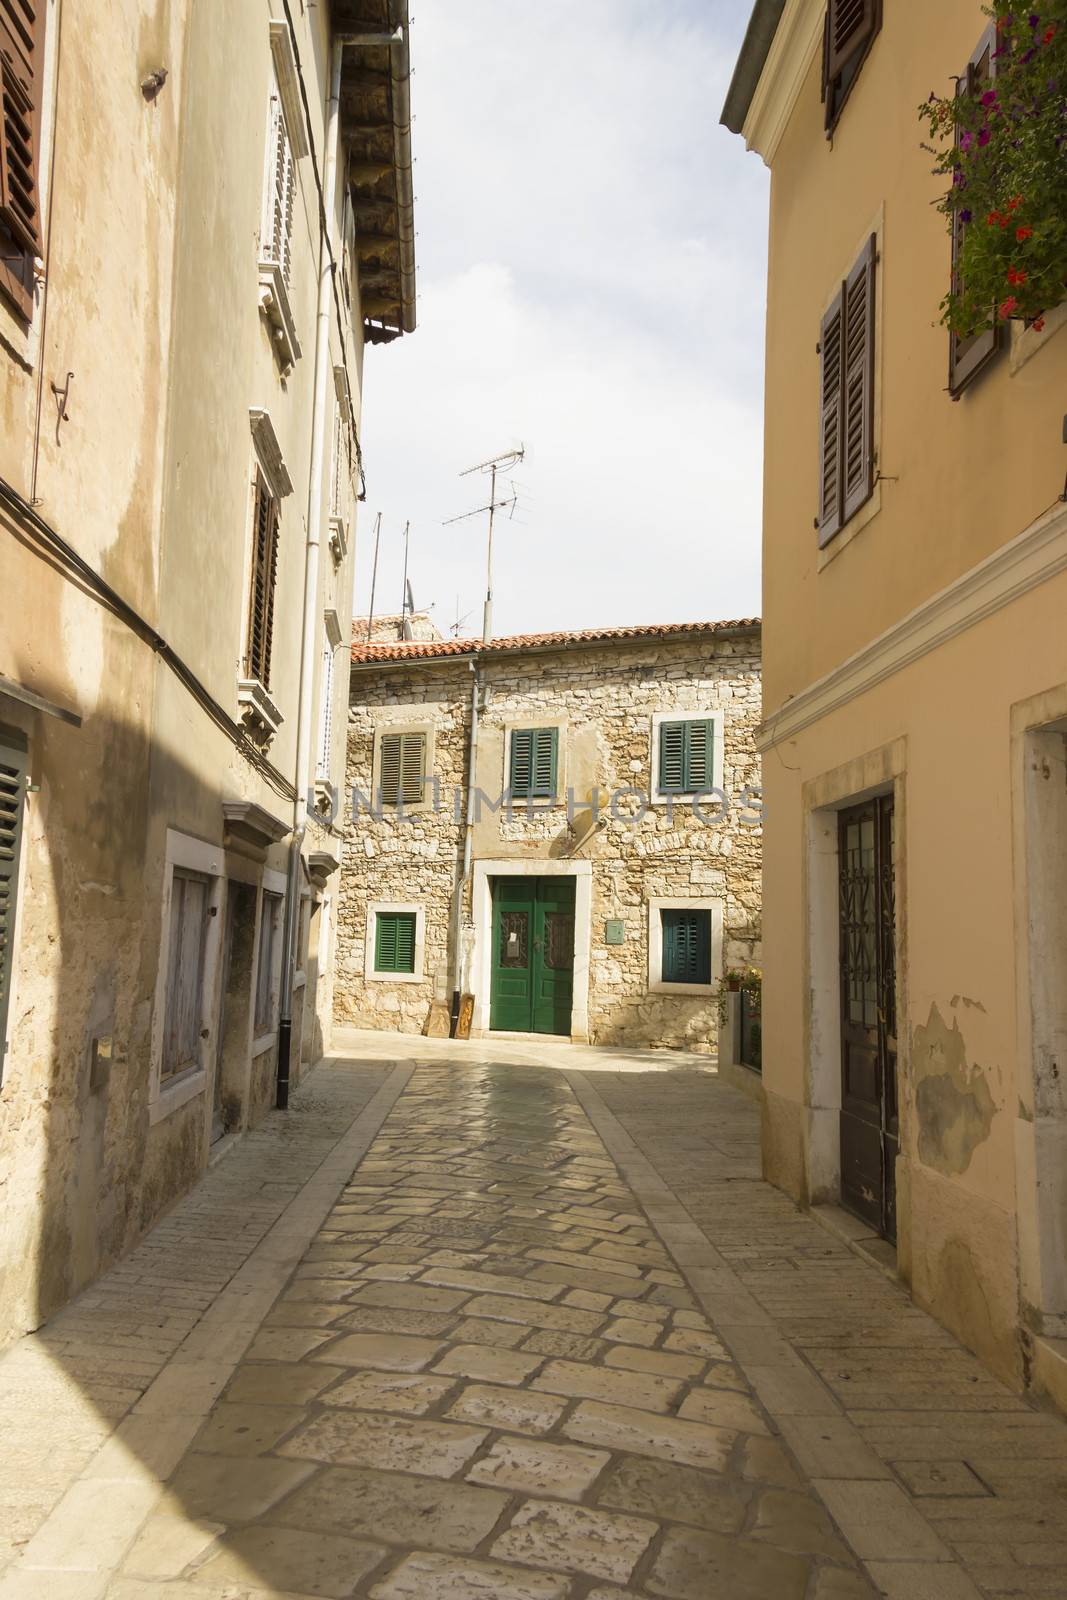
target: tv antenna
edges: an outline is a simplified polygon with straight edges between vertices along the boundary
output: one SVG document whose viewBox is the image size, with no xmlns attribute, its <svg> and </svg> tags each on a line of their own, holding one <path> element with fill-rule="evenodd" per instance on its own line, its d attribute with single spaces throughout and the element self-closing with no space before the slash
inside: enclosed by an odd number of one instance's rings
<svg viewBox="0 0 1067 1600">
<path fill-rule="evenodd" d="M 375 535 L 373 564 L 369 608 L 367 622 L 367 642 L 371 642 L 375 597 L 382 516 L 382 512 L 378 511 L 375 521 Z"/>
<path fill-rule="evenodd" d="M 447 520 L 443 525 L 449 525 L 488 512 L 487 569 L 487 589 L 483 612 L 483 643 L 488 644 L 492 637 L 492 602 L 493 596 L 492 565 L 494 518 L 497 511 L 508 510 L 513 515 L 517 500 L 517 491 L 512 481 L 510 498 L 497 501 L 496 489 L 498 472 L 502 472 L 524 460 L 524 445 L 489 460 L 481 462 L 459 474 L 464 477 L 477 473 L 483 474 L 487 473 L 491 476 L 490 501 L 486 504 Z"/>
<path fill-rule="evenodd" d="M 455 618 L 453 623 L 449 625 L 449 630 L 453 638 L 458 638 L 463 625 L 473 613 L 469 612 L 461 616 L 460 611 L 460 599 L 458 593 L 456 597 Z"/>
</svg>

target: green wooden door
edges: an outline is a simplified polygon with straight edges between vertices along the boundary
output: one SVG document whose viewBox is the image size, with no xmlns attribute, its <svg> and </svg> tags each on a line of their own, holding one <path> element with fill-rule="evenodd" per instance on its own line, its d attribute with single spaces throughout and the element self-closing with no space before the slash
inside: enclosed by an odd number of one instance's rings
<svg viewBox="0 0 1067 1600">
<path fill-rule="evenodd" d="M 568 1035 L 571 1030 L 574 941 L 574 878 L 543 878 L 500 878 L 493 880 L 493 906 L 490 1025 L 493 1030 Z"/>
</svg>

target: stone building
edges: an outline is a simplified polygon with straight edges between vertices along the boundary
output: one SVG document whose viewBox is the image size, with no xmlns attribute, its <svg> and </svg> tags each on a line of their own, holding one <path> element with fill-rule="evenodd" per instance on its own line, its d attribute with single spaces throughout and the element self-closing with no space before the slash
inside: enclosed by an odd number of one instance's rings
<svg viewBox="0 0 1067 1600">
<path fill-rule="evenodd" d="M 1033 322 L 1003 316 L 963 337 L 938 324 L 959 241 L 935 205 L 946 184 L 932 176 L 916 108 L 948 85 L 973 90 L 1003 70 L 989 9 L 976 0 L 757 0 L 722 118 L 771 168 L 763 557 L 767 713 L 760 737 L 768 792 L 764 884 L 767 918 L 763 1029 L 764 1173 L 798 1201 L 823 1207 L 858 1247 L 893 1265 L 915 1296 L 1007 1381 L 1045 1390 L 1067 1408 L 1067 937 L 1067 506 L 1064 502 L 1063 412 L 1067 380 L 1067 310 L 1059 287 Z"/>
<path fill-rule="evenodd" d="M 472 1033 L 543 1034 L 605 1044 L 716 1049 L 722 973 L 760 962 L 760 781 L 754 734 L 760 717 L 760 623 L 745 621 L 529 635 L 481 643 L 461 639 L 370 642 L 358 624 L 353 648 L 348 740 L 346 844 L 341 876 L 335 1016 L 349 1025 L 419 1032 L 427 1026 L 433 1002 L 456 1015 L 460 994 L 473 996 Z"/>
<path fill-rule="evenodd" d="M 0 5 L 4 123 L 0 154 L 0 538 L 4 587 L 0 674 L 0 1342 L 38 1324 L 133 1242 L 325 1046 L 332 1012 L 333 910 L 341 836 L 307 799 L 340 773 L 347 697 L 355 507 L 361 484 L 360 399 L 365 344 L 388 342 L 414 326 L 406 1 L 155 0 L 8 0 Z"/>
</svg>

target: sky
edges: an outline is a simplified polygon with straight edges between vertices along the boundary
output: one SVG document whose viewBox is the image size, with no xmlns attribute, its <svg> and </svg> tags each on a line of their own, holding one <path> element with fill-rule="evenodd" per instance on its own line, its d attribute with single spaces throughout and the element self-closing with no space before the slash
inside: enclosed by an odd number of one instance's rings
<svg viewBox="0 0 1067 1600">
<path fill-rule="evenodd" d="M 375 513 L 383 512 L 375 614 L 401 609 L 404 521 L 411 522 L 409 574 L 416 604 L 447 634 L 460 613 L 462 634 L 480 634 L 486 585 L 486 517 L 442 524 L 489 499 L 489 478 L 459 476 L 465 468 L 523 444 L 523 465 L 498 484 L 502 499 L 517 485 L 517 509 L 497 520 L 493 577 L 495 634 L 758 615 L 767 178 L 764 165 L 717 120 L 751 7 L 743 0 L 538 0 L 411 0 L 416 214 L 417 330 L 365 354 L 362 439 L 368 489 L 358 525 L 356 612 L 368 610 Z"/>
</svg>

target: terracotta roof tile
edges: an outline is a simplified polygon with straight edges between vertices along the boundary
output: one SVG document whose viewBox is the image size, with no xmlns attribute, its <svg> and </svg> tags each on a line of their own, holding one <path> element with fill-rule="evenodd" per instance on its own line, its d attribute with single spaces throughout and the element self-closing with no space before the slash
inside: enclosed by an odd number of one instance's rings
<svg viewBox="0 0 1067 1600">
<path fill-rule="evenodd" d="M 747 618 L 740 620 L 635 626 L 537 633 L 496 638 L 487 645 L 478 639 L 446 639 L 434 641 L 393 641 L 369 644 L 363 640 L 354 640 L 351 649 L 352 661 L 357 664 L 427 660 L 478 655 L 520 654 L 552 647 L 620 641 L 638 641 L 694 635 L 712 636 L 717 634 L 760 629 L 760 618 Z"/>
</svg>

